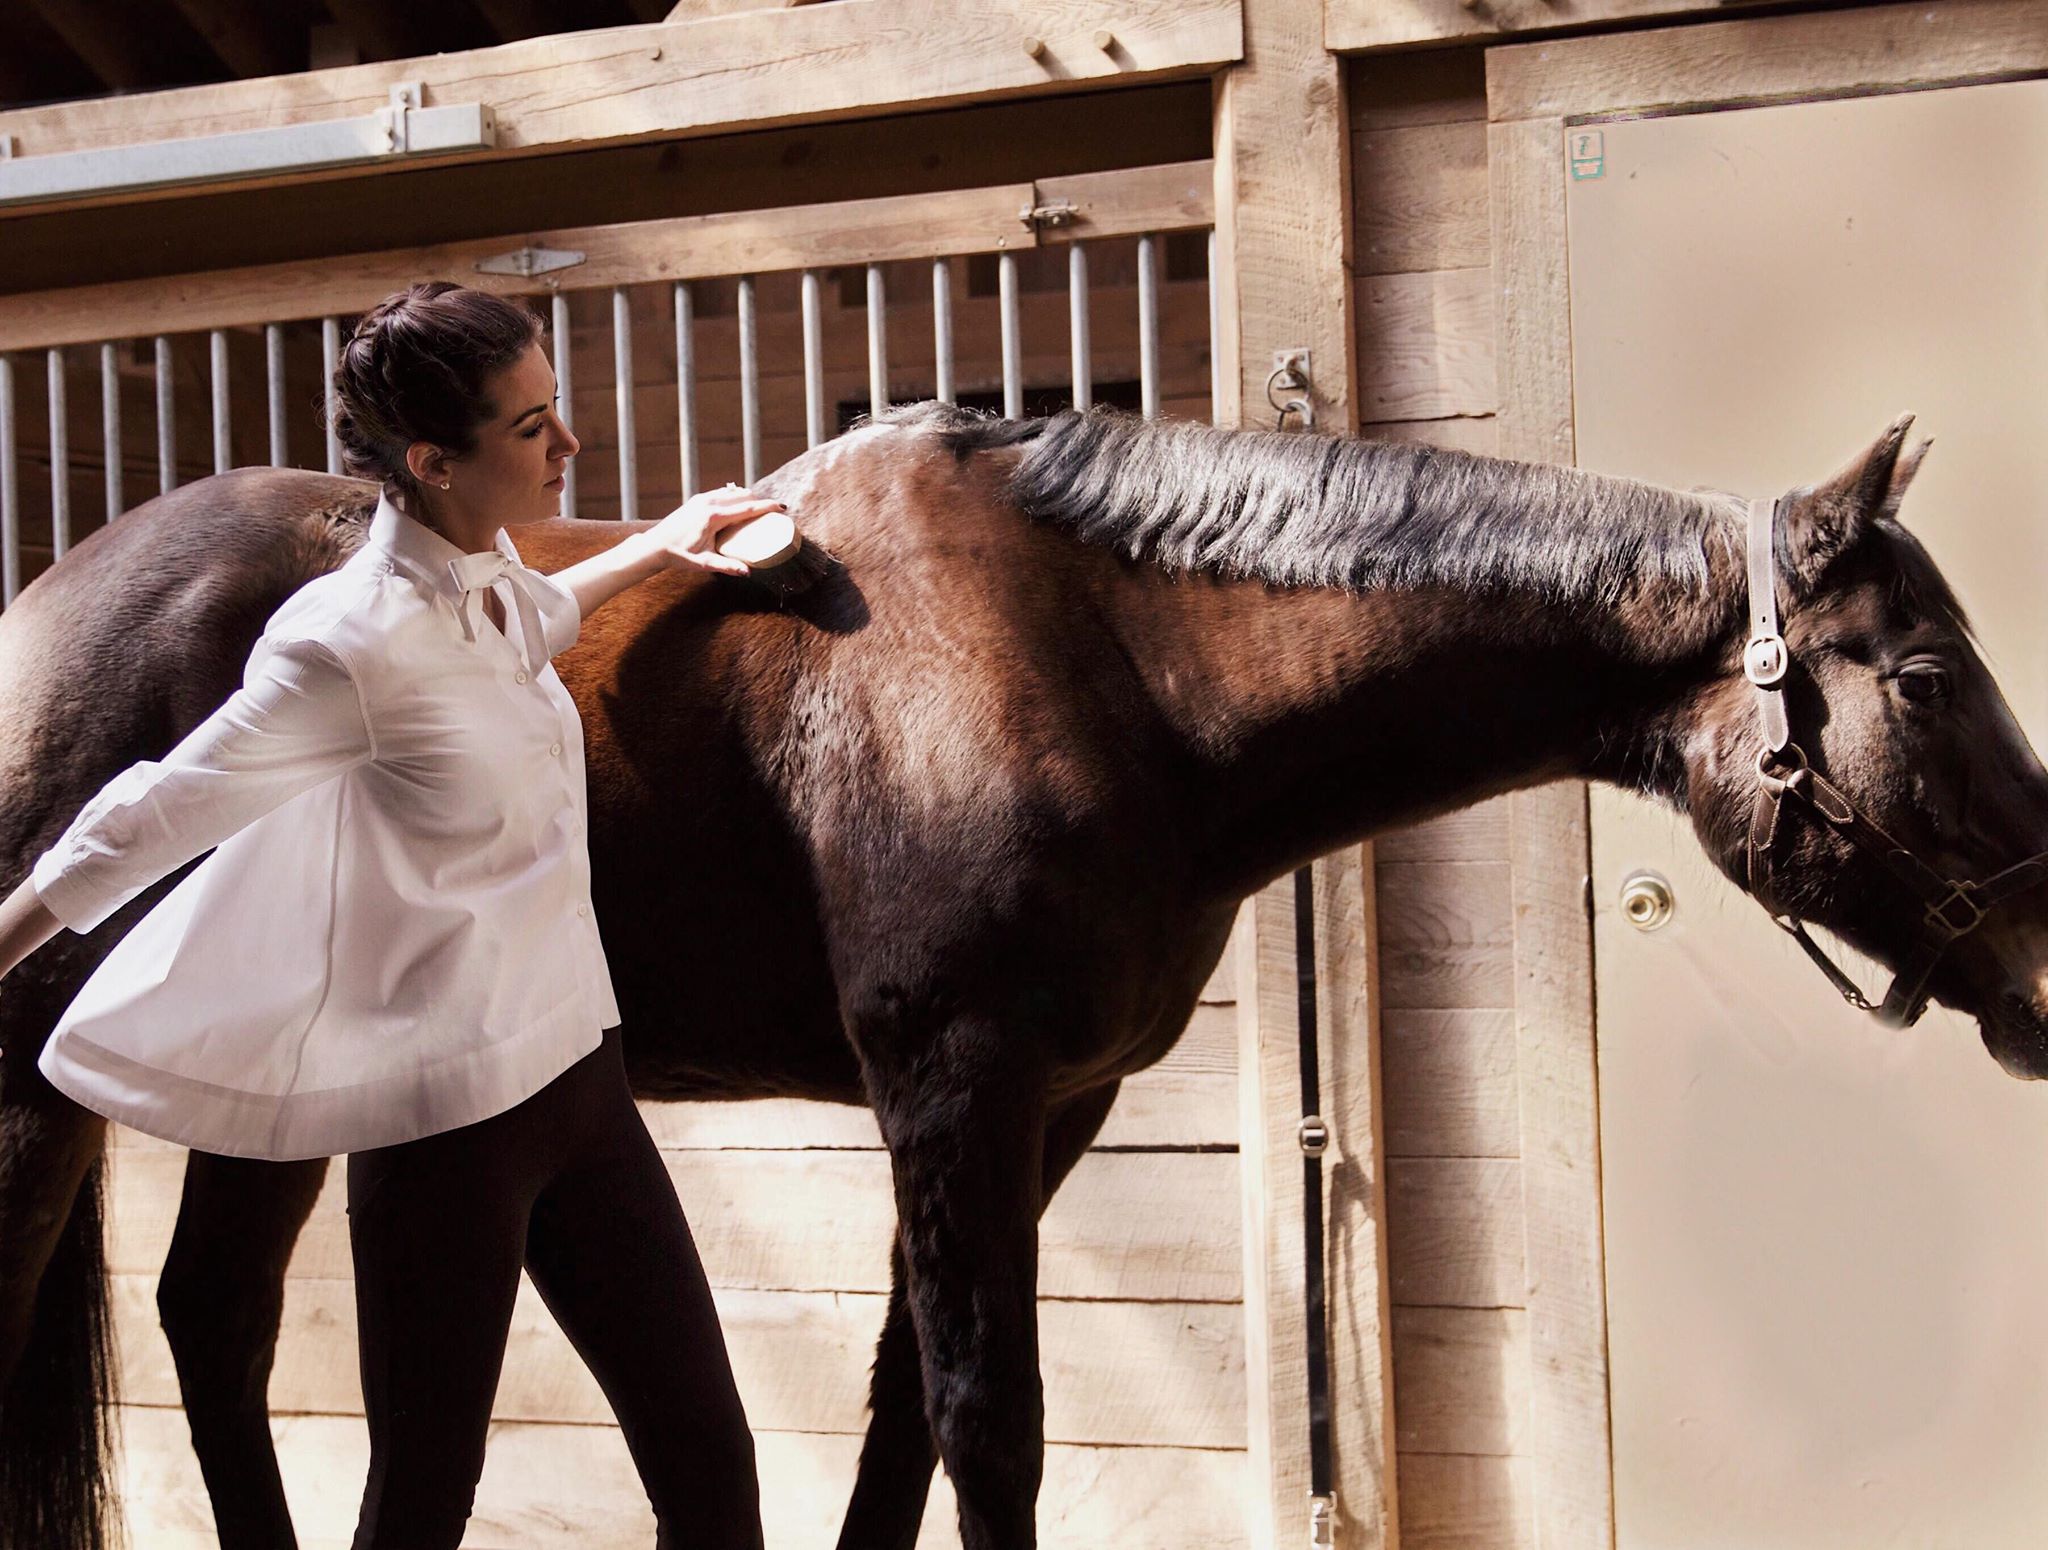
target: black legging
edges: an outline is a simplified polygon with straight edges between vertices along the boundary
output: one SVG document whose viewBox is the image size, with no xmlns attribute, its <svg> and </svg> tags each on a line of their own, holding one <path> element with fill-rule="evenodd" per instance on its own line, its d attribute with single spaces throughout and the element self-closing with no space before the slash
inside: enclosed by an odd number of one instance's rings
<svg viewBox="0 0 2048 1550">
<path fill-rule="evenodd" d="M 470 1514 L 522 1265 L 611 1403 L 657 1517 L 658 1545 L 753 1550 L 762 1544 L 753 1448 L 708 1285 L 671 1182 L 629 1094 L 616 1027 L 601 1045 L 531 1098 L 490 1119 L 423 1139 L 349 1155 L 347 1187 L 364 1394 L 371 1441 L 370 1472 L 353 1550 L 457 1550 Z"/>
</svg>

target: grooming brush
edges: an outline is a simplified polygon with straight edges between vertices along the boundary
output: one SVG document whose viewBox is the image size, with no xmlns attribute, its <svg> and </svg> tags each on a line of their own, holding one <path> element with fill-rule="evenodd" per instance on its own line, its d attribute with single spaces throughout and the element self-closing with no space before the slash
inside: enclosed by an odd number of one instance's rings
<svg viewBox="0 0 2048 1550">
<path fill-rule="evenodd" d="M 830 556 L 815 545 L 806 544 L 791 518 L 783 512 L 772 512 L 730 528 L 717 540 L 716 551 L 725 556 L 738 559 L 749 566 L 749 580 L 759 585 L 780 602 L 804 592 L 831 568 Z"/>
</svg>

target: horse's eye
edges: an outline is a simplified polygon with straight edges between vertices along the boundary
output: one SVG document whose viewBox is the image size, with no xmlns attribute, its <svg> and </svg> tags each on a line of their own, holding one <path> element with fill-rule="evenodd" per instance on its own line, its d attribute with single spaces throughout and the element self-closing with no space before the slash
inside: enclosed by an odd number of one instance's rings
<svg viewBox="0 0 2048 1550">
<path fill-rule="evenodd" d="M 1899 672 L 1895 680 L 1900 694 L 1909 701 L 1919 704 L 1939 703 L 1948 697 L 1950 686 L 1947 671 L 1933 664 L 1920 663 L 1910 665 Z"/>
</svg>

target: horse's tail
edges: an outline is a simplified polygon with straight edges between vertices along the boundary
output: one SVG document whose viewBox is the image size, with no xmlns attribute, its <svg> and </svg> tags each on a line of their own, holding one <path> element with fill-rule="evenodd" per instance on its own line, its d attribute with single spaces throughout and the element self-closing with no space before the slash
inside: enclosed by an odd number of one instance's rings
<svg viewBox="0 0 2048 1550">
<path fill-rule="evenodd" d="M 90 1163 L 38 1286 L 30 1331 L 15 1371 L 0 1401 L 0 1550 L 112 1550 L 124 1540 L 112 1480 L 117 1435 L 113 1322 L 103 1237 L 106 1162 L 104 1152 Z"/>
</svg>

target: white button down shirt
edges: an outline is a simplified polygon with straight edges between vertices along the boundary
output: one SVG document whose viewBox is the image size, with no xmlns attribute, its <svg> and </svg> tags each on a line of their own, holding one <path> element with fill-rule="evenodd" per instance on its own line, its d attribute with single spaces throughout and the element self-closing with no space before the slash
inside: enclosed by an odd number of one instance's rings
<svg viewBox="0 0 2048 1550">
<path fill-rule="evenodd" d="M 84 933 L 190 858 L 217 846 L 114 946 L 65 1012 L 38 1063 L 51 1082 L 83 1105 L 127 1125 L 203 1151 L 271 1159 L 306 1158 L 387 1145 L 474 1122 L 519 1103 L 594 1048 L 620 1017 L 591 902 L 582 724 L 550 658 L 576 641 L 582 612 L 568 588 L 523 564 L 502 528 L 494 552 L 468 554 L 382 499 L 357 554 L 293 594 L 271 617 L 234 694 L 160 759 L 136 762 L 97 793 L 30 871 L 39 898 L 64 925 Z M 489 623 L 474 590 L 489 585 L 506 605 L 504 634 Z"/>
</svg>

